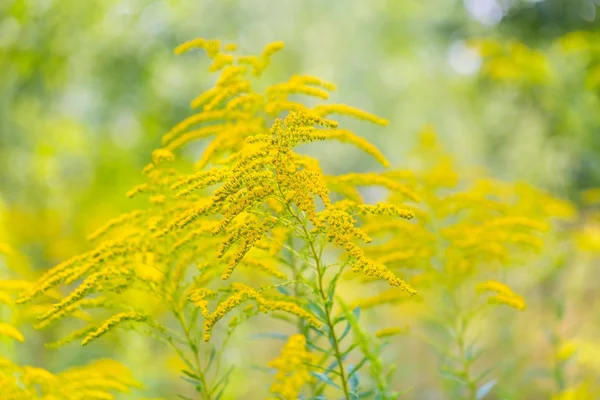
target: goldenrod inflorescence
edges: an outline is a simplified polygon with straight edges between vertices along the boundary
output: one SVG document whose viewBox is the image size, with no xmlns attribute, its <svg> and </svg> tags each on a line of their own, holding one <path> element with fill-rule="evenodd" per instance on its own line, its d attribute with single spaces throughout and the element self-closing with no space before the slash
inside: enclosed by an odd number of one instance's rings
<svg viewBox="0 0 600 400">
<path fill-rule="evenodd" d="M 424 161 L 422 169 L 326 175 L 316 159 L 298 151 L 298 145 L 331 140 L 354 145 L 388 168 L 389 162 L 380 150 L 333 118 L 340 115 L 383 126 L 388 122 L 373 114 L 342 104 L 304 105 L 302 95 L 325 101 L 336 86 L 311 75 L 297 75 L 257 92 L 256 80 L 266 71 L 274 55 L 285 47 L 280 41 L 267 45 L 259 55 L 238 55 L 236 46 L 215 40 L 196 39 L 178 46 L 178 54 L 201 48 L 212 61 L 208 71 L 218 73 L 215 85 L 190 101 L 195 113 L 166 132 L 143 172 L 146 179 L 127 193 L 129 197 L 147 196 L 147 205 L 108 221 L 88 237 L 95 248 L 53 267 L 36 282 L 20 288 L 17 304 L 46 301 L 35 328 L 43 328 L 71 316 L 86 323 L 50 346 L 60 346 L 77 339 L 85 346 L 120 329 L 142 328 L 171 347 L 187 368 L 183 372 L 203 399 L 214 399 L 227 388 L 228 374 L 220 370 L 224 349 L 239 326 L 262 313 L 287 322 L 292 332 L 278 357 L 267 365 L 276 371 L 269 391 L 276 398 L 397 398 L 392 381 L 393 370 L 383 363 L 382 348 L 398 335 L 410 335 L 411 326 L 376 328 L 360 321 L 360 313 L 408 303 L 422 319 L 446 328 L 448 341 L 438 346 L 449 349 L 442 361 L 446 371 L 460 377 L 458 393 L 472 399 L 476 389 L 465 348 L 470 341 L 468 328 L 475 315 L 491 312 L 488 303 L 503 304 L 523 311 L 527 302 L 504 283 L 504 272 L 546 246 L 545 235 L 551 230 L 551 218 L 568 216 L 571 206 L 527 185 L 501 183 L 484 177 L 463 181 L 437 140 L 432 126 L 425 126 L 414 154 Z M 129 384 L 100 375 L 80 392 L 91 398 L 103 398 L 85 390 L 128 390 Z M 185 147 L 196 141 L 207 141 L 206 149 L 192 165 L 180 156 Z M 361 188 L 375 185 L 385 190 L 386 199 L 373 205 L 365 201 Z M 488 73 L 511 78 L 512 63 L 501 57 Z M 0 334 L 22 341 L 24 336 L 12 325 L 0 323 Z M 521 47 L 511 48 L 521 62 L 537 57 Z M 440 310 L 433 299 L 442 297 L 448 300 Z M 65 286 L 71 289 L 66 295 L 56 295 Z M 10 295 L 0 301 L 11 303 Z"/>
</svg>

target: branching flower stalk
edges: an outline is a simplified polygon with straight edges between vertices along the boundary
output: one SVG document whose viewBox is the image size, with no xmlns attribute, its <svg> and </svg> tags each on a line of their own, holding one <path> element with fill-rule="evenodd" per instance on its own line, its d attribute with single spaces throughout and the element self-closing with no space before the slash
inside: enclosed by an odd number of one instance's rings
<svg viewBox="0 0 600 400">
<path fill-rule="evenodd" d="M 510 280 L 521 292 L 520 282 L 512 279 L 512 269 L 527 264 L 529 255 L 546 248 L 545 233 L 550 229 L 551 219 L 568 215 L 570 206 L 529 185 L 500 182 L 481 176 L 463 181 L 455 170 L 451 158 L 441 150 L 432 127 L 424 127 L 416 150 L 422 169 L 325 175 L 318 160 L 297 150 L 300 145 L 329 141 L 356 146 L 387 169 L 389 162 L 376 147 L 344 126 L 343 116 L 383 126 L 387 120 L 347 105 L 326 103 L 334 84 L 311 75 L 295 75 L 258 92 L 256 84 L 284 43 L 270 43 L 257 55 L 239 54 L 235 45 L 197 38 L 176 48 L 176 54 L 201 49 L 211 61 L 209 71 L 219 74 L 214 83 L 190 102 L 195 112 L 166 132 L 143 172 L 144 180 L 126 194 L 147 199 L 147 204 L 108 221 L 89 236 L 92 249 L 54 266 L 34 283 L 10 287 L 10 296 L 2 291 L 13 284 L 0 282 L 0 300 L 12 307 L 36 307 L 38 330 L 71 318 L 83 324 L 51 347 L 78 341 L 86 347 L 116 331 L 140 329 L 171 347 L 184 365 L 181 375 L 202 400 L 218 400 L 240 389 L 227 384 L 233 367 L 222 357 L 239 327 L 261 313 L 289 324 L 288 329 L 263 335 L 285 340 L 277 357 L 263 363 L 272 375 L 267 388 L 273 399 L 328 398 L 393 400 L 401 395 L 394 371 L 382 351 L 394 337 L 410 333 L 402 306 L 407 303 L 419 310 L 415 322 L 426 321 L 447 335 L 430 341 L 440 354 L 441 375 L 446 379 L 449 398 L 482 399 L 496 384 L 498 377 L 475 376 L 475 362 L 481 353 L 472 337 L 475 318 L 486 317 L 500 304 L 523 312 L 527 301 L 504 282 Z M 132 385 L 93 367 L 86 371 L 107 379 L 106 387 L 99 385 L 98 398 L 107 398 L 115 391 L 127 392 Z M 380 306 L 395 307 L 383 327 L 364 323 L 359 318 Z M 385 202 L 370 205 L 361 194 L 363 187 L 379 187 L 388 194 Z M 0 361 L 0 371 L 30 379 L 37 373 Z M 0 322 L 0 334 L 21 342 L 25 337 L 13 324 Z M 203 153 L 191 160 L 185 148 L 197 142 L 205 142 Z M 8 393 L 31 397 L 31 386 L 14 383 Z M 82 397 L 64 397 L 70 400 L 97 398 L 84 391 Z M 60 392 L 60 386 L 48 384 L 50 396 Z M 305 96 L 317 101 L 313 107 L 304 103 Z M 88 382 L 85 390 L 97 388 L 98 382 Z M 560 391 L 567 388 L 557 375 Z"/>
<path fill-rule="evenodd" d="M 333 185 L 347 197 L 335 203 L 329 198 L 331 178 L 324 175 L 316 159 L 295 152 L 296 145 L 331 140 L 353 144 L 386 166 L 388 162 L 376 147 L 347 129 L 341 129 L 329 115 L 340 114 L 382 125 L 388 122 L 374 115 L 342 104 L 320 104 L 310 109 L 292 96 L 305 95 L 326 99 L 335 86 L 314 76 L 293 75 L 288 81 L 270 86 L 263 94 L 252 90 L 253 79 L 260 76 L 283 43 L 268 44 L 259 56 L 235 55 L 236 46 L 199 38 L 177 47 L 177 54 L 200 48 L 213 60 L 210 70 L 221 74 L 215 85 L 190 103 L 201 111 L 182 121 L 163 136 L 162 147 L 152 152 L 152 162 L 143 169 L 147 181 L 128 191 L 128 197 L 146 195 L 150 206 L 114 218 L 89 236 L 96 248 L 55 266 L 18 300 L 23 304 L 41 298 L 56 286 L 77 283 L 77 287 L 39 316 L 41 328 L 70 315 L 85 304 L 100 311 L 116 308 L 120 311 L 99 324 L 94 323 L 60 341 L 57 345 L 80 339 L 85 346 L 116 328 L 132 328 L 141 324 L 150 327 L 155 336 L 172 346 L 188 368 L 182 377 L 192 383 L 202 399 L 219 399 L 226 387 L 228 373 L 220 375 L 222 349 L 240 323 L 260 313 L 291 315 L 302 338 L 289 343 L 289 351 L 302 351 L 302 343 L 321 354 L 314 367 L 323 371 L 280 371 L 279 382 L 272 387 L 273 395 L 294 399 L 303 385 L 318 377 L 322 384 L 313 386 L 316 392 L 324 392 L 323 384 L 338 388 L 346 399 L 359 394 L 360 386 L 351 387 L 344 359 L 354 349 L 341 350 L 342 337 L 336 335 L 336 323 L 345 320 L 335 316 L 334 302 L 338 283 L 346 266 L 351 266 L 353 272 L 386 282 L 398 291 L 414 295 L 416 291 L 381 263 L 370 259 L 356 242 L 371 242 L 367 234 L 359 228 L 358 216 L 383 215 L 409 219 L 414 215 L 400 200 L 390 204 L 368 205 L 352 194 L 357 184 L 390 184 L 376 174 L 364 176 L 350 174 Z M 189 143 L 213 137 L 191 173 L 174 164 L 178 151 Z M 212 338 L 222 319 L 229 320 L 227 333 L 219 345 Z M 323 262 L 323 252 L 340 254 L 341 262 L 327 265 Z M 178 322 L 179 334 L 166 325 L 170 316 Z M 327 270 L 337 268 L 332 280 L 326 280 Z M 286 381 L 289 373 L 306 382 Z M 325 338 L 332 349 L 324 349 L 320 339 Z M 328 376 L 336 374 L 339 386 Z M 287 287 L 294 286 L 291 296 Z"/>
<path fill-rule="evenodd" d="M 336 274 L 336 277 L 329 283 L 328 287 L 325 287 L 324 278 L 327 267 L 323 264 L 321 259 L 322 249 L 317 250 L 315 244 L 315 238 L 306 230 L 306 225 L 296 214 L 292 214 L 297 218 L 303 229 L 304 237 L 308 247 L 310 256 L 314 263 L 317 290 L 319 297 L 320 303 L 324 311 L 324 320 L 326 328 L 326 332 L 333 349 L 335 359 L 337 363 L 338 374 L 345 399 L 350 399 L 350 393 L 345 368 L 340 349 L 339 340 L 336 334 L 335 326 L 332 315 L 334 303 L 332 297 L 327 293 L 336 293 L 336 287 L 337 279 L 343 271 L 342 267 Z"/>
</svg>

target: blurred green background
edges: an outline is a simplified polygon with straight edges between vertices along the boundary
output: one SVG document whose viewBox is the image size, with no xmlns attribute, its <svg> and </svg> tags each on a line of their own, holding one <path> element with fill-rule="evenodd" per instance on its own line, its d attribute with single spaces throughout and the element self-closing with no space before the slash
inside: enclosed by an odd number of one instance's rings
<svg viewBox="0 0 600 400">
<path fill-rule="evenodd" d="M 579 190 L 600 185 L 600 84 L 598 44 L 575 53 L 562 50 L 559 40 L 574 31 L 598 32 L 600 0 L 446 0 L 428 1 L 406 0 L 162 0 L 0 0 L 0 222 L 3 227 L 1 241 L 9 242 L 28 257 L 33 270 L 43 270 L 88 247 L 84 237 L 104 221 L 136 206 L 135 201 L 126 199 L 125 192 L 142 180 L 141 168 L 149 161 L 150 153 L 170 127 L 189 114 L 188 102 L 216 79 L 206 72 L 209 61 L 196 53 L 177 58 L 171 50 L 180 42 L 200 36 L 239 43 L 241 50 L 257 52 L 268 42 L 283 40 L 287 49 L 275 57 L 265 79 L 284 79 L 295 73 L 314 74 L 339 85 L 332 100 L 355 106 L 390 119 L 390 127 L 371 129 L 360 123 L 351 128 L 381 148 L 394 165 L 401 165 L 408 149 L 414 145 L 419 128 L 428 122 L 434 124 L 448 150 L 463 165 L 484 165 L 494 177 L 528 181 L 575 201 Z M 85 353 L 75 346 L 65 353 L 40 352 L 41 339 L 14 353 L 21 360 L 55 370 L 104 354 L 139 364 L 159 395 L 170 377 L 160 376 L 161 365 L 153 364 L 157 345 L 133 335 L 130 342 L 97 347 Z M 378 167 L 358 150 L 333 145 L 319 152 L 325 172 L 362 171 Z M 527 46 L 502 60 L 500 74 L 469 41 L 488 37 L 509 48 L 517 42 Z"/>
</svg>

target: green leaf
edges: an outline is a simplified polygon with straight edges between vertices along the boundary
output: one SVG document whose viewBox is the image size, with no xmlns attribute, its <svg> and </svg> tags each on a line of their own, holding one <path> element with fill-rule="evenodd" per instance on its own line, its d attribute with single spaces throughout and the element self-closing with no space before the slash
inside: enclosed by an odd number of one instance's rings
<svg viewBox="0 0 600 400">
<path fill-rule="evenodd" d="M 285 295 L 290 295 L 289 291 L 286 288 L 282 286 L 277 286 L 277 290 L 281 293 Z"/>
<path fill-rule="evenodd" d="M 496 384 L 497 383 L 497 379 L 493 379 L 480 387 L 477 391 L 476 395 L 476 399 L 478 400 L 482 400 L 486 395 L 490 393 L 493 388 Z"/>
<path fill-rule="evenodd" d="M 348 369 L 350 372 L 348 376 L 351 391 L 353 392 L 357 392 L 359 388 L 360 384 L 360 378 L 358 372 L 358 368 L 354 368 L 353 365 L 348 365 Z"/>
<path fill-rule="evenodd" d="M 180 378 L 185 381 L 193 385 L 197 388 L 202 387 L 199 384 L 199 382 L 193 379 L 188 378 L 183 376 L 180 377 Z"/>
<path fill-rule="evenodd" d="M 307 342 L 307 347 L 312 350 L 315 350 L 324 354 L 330 354 L 331 352 L 331 350 L 326 350 L 318 346 L 311 342 Z"/>
<path fill-rule="evenodd" d="M 348 376 L 351 377 L 355 374 L 357 374 L 359 370 L 368 360 L 368 359 L 369 358 L 365 357 L 353 368 L 348 370 L 350 370 L 350 371 Z"/>
<path fill-rule="evenodd" d="M 339 338 L 339 342 L 341 342 L 347 335 L 350 331 L 351 327 L 350 323 L 348 323 L 344 330 L 342 334 Z"/>
<path fill-rule="evenodd" d="M 341 267 L 338 272 L 332 280 L 329 285 L 328 292 L 328 302 L 329 304 L 333 304 L 333 298 L 335 294 L 335 290 L 337 285 L 337 282 L 339 279 L 343 270 Z"/>
<path fill-rule="evenodd" d="M 216 348 L 214 347 L 212 347 L 210 351 L 209 359 L 207 364 L 209 368 L 211 366 L 216 356 Z"/>
<path fill-rule="evenodd" d="M 219 391 L 219 393 L 216 398 L 219 399 L 226 388 L 228 383 L 230 374 L 231 374 L 235 367 L 236 366 L 231 366 L 228 371 L 224 374 L 214 386 L 214 387 L 211 393 L 215 391 L 219 388 L 219 386 L 223 385 L 223 386 Z"/>
<path fill-rule="evenodd" d="M 325 374 L 317 372 L 311 371 L 311 375 L 312 375 L 322 382 L 326 384 L 334 387 L 340 389 L 339 385 L 336 384 L 330 377 Z"/>
<path fill-rule="evenodd" d="M 308 305 L 309 309 L 315 314 L 323 321 L 327 320 L 325 311 L 317 304 L 315 303 L 316 302 L 310 301 Z"/>
<path fill-rule="evenodd" d="M 187 370 L 181 370 L 181 372 L 188 376 L 190 378 L 194 379 L 198 381 L 201 381 L 201 378 L 199 376 L 192 372 Z"/>
<path fill-rule="evenodd" d="M 353 343 L 347 350 L 342 353 L 342 357 L 345 357 L 352 351 L 357 347 L 360 345 L 357 343 Z"/>
</svg>

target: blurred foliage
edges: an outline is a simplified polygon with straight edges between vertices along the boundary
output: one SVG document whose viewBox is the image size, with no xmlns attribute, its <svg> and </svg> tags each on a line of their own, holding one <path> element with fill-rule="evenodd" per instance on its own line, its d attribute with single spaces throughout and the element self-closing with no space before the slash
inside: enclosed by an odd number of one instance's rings
<svg viewBox="0 0 600 400">
<path fill-rule="evenodd" d="M 327 5 L 317 0 L 262 1 L 218 0 L 193 1 L 109 0 L 1 0 L 0 11 L 0 243 L 9 243 L 11 251 L 0 260 L 0 279 L 31 278 L 68 257 L 88 249 L 85 237 L 112 217 L 140 206 L 140 200 L 126 198 L 125 192 L 144 178 L 140 172 L 166 130 L 187 115 L 188 104 L 198 90 L 214 83 L 204 72 L 208 62 L 189 57 L 174 59 L 172 49 L 183 40 L 203 35 L 238 42 L 243 50 L 252 51 L 273 40 L 285 40 L 288 49 L 271 68 L 266 80 L 278 81 L 296 73 L 309 73 L 337 83 L 340 91 L 332 97 L 386 117 L 392 123 L 383 133 L 349 122 L 349 127 L 379 147 L 394 165 L 413 167 L 419 161 L 406 156 L 418 139 L 416 133 L 425 122 L 435 123 L 441 141 L 461 166 L 483 165 L 494 178 L 524 180 L 574 201 L 581 209 L 579 220 L 569 227 L 555 253 L 545 255 L 531 271 L 524 269 L 521 293 L 528 293 L 529 316 L 501 318 L 491 326 L 502 341 L 497 357 L 510 347 L 518 361 L 501 361 L 506 385 L 496 385 L 497 398 L 523 398 L 516 388 L 532 383 L 544 393 L 557 393 L 556 399 L 580 399 L 597 389 L 598 316 L 594 313 L 593 266 L 600 248 L 600 225 L 594 191 L 580 191 L 600 186 L 600 72 L 599 4 L 596 0 L 458 0 L 427 2 L 386 0 L 340 0 Z M 22 327 L 27 346 L 0 343 L 13 360 L 59 372 L 105 356 L 127 363 L 152 394 L 165 395 L 182 385 L 161 374 L 163 368 L 180 369 L 180 362 L 135 334 L 111 339 L 84 353 L 75 345 L 67 354 L 45 349 L 41 345 L 63 336 L 69 329 L 39 332 Z M 378 169 L 376 163 L 353 148 L 326 146 L 314 149 L 326 172 Z M 399 383 L 417 382 L 407 398 L 440 398 L 434 384 L 408 367 L 397 372 Z M 425 350 L 412 342 L 400 344 L 399 351 L 429 366 Z M 519 351 L 513 332 L 527 333 L 529 341 L 548 344 Z M 231 363 L 252 361 L 252 354 L 225 353 Z M 365 198 L 378 198 L 379 191 L 368 189 Z M 196 148 L 183 155 L 190 161 L 200 149 Z M 13 318 L 13 313 L 2 309 L 2 318 Z M 406 310 L 392 309 L 393 316 Z M 24 314 L 22 323 L 33 319 Z"/>
</svg>

